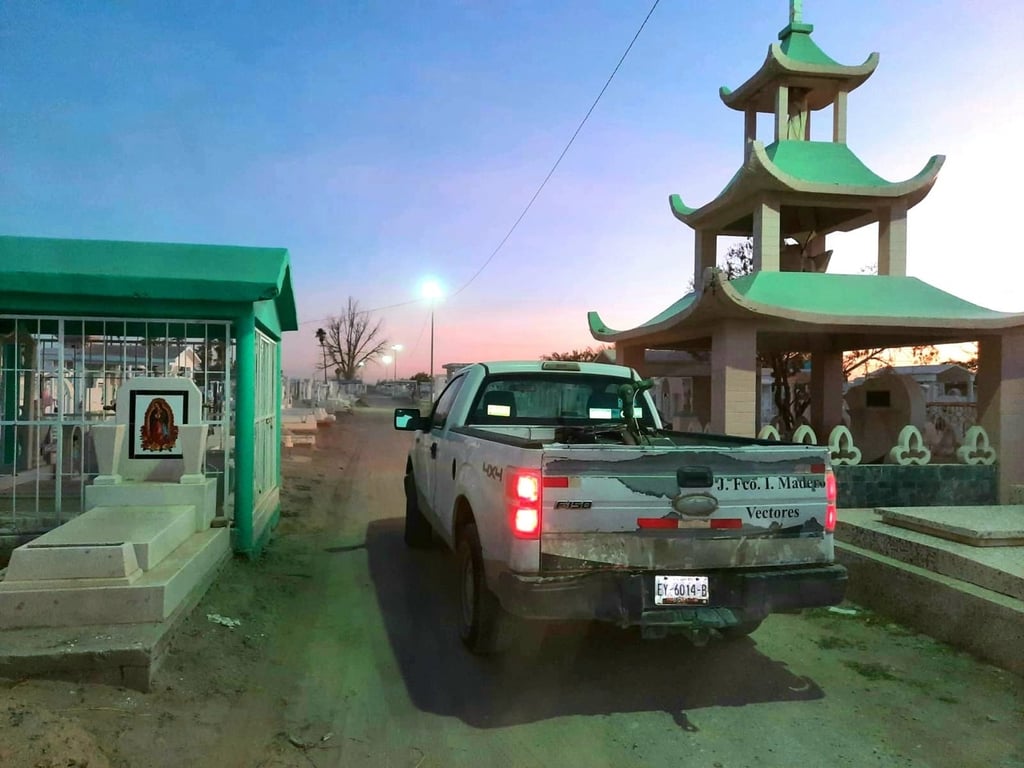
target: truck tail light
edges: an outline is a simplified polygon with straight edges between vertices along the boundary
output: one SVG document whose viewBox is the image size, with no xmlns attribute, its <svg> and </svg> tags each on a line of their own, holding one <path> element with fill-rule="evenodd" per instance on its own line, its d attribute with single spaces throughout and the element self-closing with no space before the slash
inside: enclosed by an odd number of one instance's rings
<svg viewBox="0 0 1024 768">
<path fill-rule="evenodd" d="M 506 489 L 506 500 L 512 532 L 515 537 L 521 539 L 539 539 L 541 527 L 542 480 L 540 471 L 536 470 L 510 467 L 506 469 L 507 484 Z"/>
<path fill-rule="evenodd" d="M 825 522 L 825 530 L 828 534 L 834 532 L 837 522 L 837 486 L 835 476 L 831 466 L 826 471 L 825 481 L 826 485 L 826 494 L 827 500 Z"/>
</svg>

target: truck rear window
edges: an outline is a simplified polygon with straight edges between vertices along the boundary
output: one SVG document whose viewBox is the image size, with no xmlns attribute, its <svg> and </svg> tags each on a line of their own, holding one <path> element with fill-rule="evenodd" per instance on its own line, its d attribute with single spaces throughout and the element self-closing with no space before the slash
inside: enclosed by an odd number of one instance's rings
<svg viewBox="0 0 1024 768">
<path fill-rule="evenodd" d="M 607 422 L 625 422 L 622 386 L 629 385 L 629 381 L 621 378 L 573 373 L 561 375 L 546 372 L 542 374 L 519 373 L 495 375 L 488 378 L 478 392 L 466 423 L 472 425 L 523 424 L 555 426 Z M 643 425 L 653 427 L 654 423 L 650 411 L 650 402 L 643 394 L 636 398 L 635 415 Z"/>
</svg>

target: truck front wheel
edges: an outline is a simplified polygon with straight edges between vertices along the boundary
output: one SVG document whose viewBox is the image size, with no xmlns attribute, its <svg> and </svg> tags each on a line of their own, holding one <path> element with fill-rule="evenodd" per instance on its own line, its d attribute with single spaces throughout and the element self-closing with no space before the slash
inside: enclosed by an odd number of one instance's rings
<svg viewBox="0 0 1024 768">
<path fill-rule="evenodd" d="M 460 613 L 459 618 L 460 637 L 466 648 L 476 655 L 488 655 L 504 650 L 508 637 L 510 616 L 505 612 L 496 596 L 487 587 L 478 532 L 475 524 L 470 523 L 461 530 L 457 545 L 459 580 L 458 588 Z"/>
<path fill-rule="evenodd" d="M 408 474 L 405 478 L 406 507 L 404 537 L 405 544 L 412 548 L 426 548 L 431 545 L 433 537 L 431 525 L 419 507 L 414 475 Z"/>
</svg>

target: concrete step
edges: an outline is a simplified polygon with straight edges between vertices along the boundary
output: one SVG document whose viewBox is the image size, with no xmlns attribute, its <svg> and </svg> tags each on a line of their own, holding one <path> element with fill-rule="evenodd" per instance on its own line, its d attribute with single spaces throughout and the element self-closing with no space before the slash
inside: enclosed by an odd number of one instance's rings
<svg viewBox="0 0 1024 768">
<path fill-rule="evenodd" d="M 847 597 L 857 603 L 891 617 L 926 634 L 959 647 L 985 660 L 1018 674 L 1024 674 L 1024 600 L 1013 597 L 839 540 L 836 544 L 836 560 L 847 567 L 849 574 Z"/>
<path fill-rule="evenodd" d="M 163 619 L 129 624 L 106 623 L 89 616 L 93 623 L 85 625 L 0 630 L 0 676 L 15 679 L 31 676 L 123 686 L 149 692 L 153 678 L 165 656 L 174 631 L 198 603 L 230 556 L 227 528 L 196 535 L 145 576 L 149 589 L 163 581 Z"/>
<path fill-rule="evenodd" d="M 853 510 L 840 510 L 836 534 L 837 541 L 849 544 L 907 564 L 955 579 L 1020 600 L 1024 600 L 1024 546 L 995 547 L 978 547 L 941 538 L 925 533 L 888 524 L 872 509 Z"/>
<path fill-rule="evenodd" d="M 108 625 L 158 623 L 170 616 L 189 593 L 201 585 L 208 585 L 222 562 L 226 560 L 230 552 L 230 532 L 226 527 L 193 534 L 151 570 L 123 583 L 116 583 L 111 579 L 67 579 L 0 582 L 0 630 L 46 627 L 74 627 L 89 624 L 104 624 Z"/>
</svg>

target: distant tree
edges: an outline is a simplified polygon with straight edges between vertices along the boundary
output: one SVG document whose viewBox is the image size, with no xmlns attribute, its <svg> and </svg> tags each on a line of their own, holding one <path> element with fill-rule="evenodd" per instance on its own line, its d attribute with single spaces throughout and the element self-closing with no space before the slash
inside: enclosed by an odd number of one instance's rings
<svg viewBox="0 0 1024 768">
<path fill-rule="evenodd" d="M 412 378 L 413 381 L 420 382 L 426 382 L 430 381 L 430 374 L 426 372 L 417 372 Z"/>
<path fill-rule="evenodd" d="M 339 317 L 330 317 L 323 340 L 323 352 L 326 357 L 326 362 L 321 359 L 317 366 L 319 370 L 331 370 L 339 380 L 355 380 L 359 366 L 377 358 L 387 347 L 388 342 L 382 335 L 383 320 L 374 320 L 368 311 L 360 309 L 358 301 L 349 296 L 343 312 Z"/>
<path fill-rule="evenodd" d="M 580 350 L 574 349 L 569 352 L 556 352 L 546 355 L 541 356 L 541 360 L 591 362 L 597 359 L 600 354 L 609 348 L 606 346 L 602 345 L 595 348 L 587 347 Z"/>
<path fill-rule="evenodd" d="M 978 371 L 979 357 L 979 350 L 977 342 L 971 342 L 965 345 L 966 349 L 963 351 L 970 356 L 965 360 L 959 360 L 947 359 L 945 363 L 959 365 L 975 373 Z"/>
</svg>

